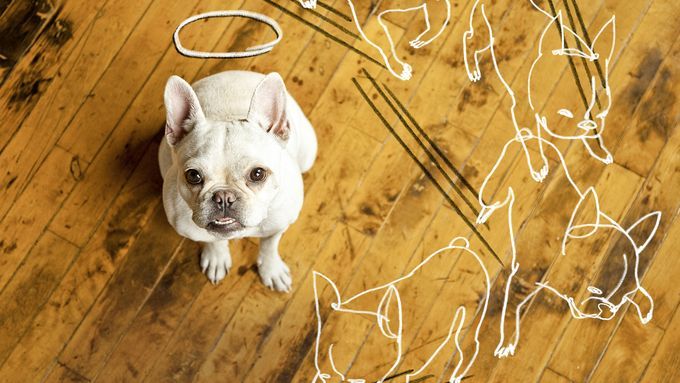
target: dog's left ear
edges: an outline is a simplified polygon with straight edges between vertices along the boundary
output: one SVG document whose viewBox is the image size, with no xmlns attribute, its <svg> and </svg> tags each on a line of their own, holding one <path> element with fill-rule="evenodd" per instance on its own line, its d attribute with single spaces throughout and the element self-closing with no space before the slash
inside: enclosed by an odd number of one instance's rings
<svg viewBox="0 0 680 383">
<path fill-rule="evenodd" d="M 289 133 L 289 127 L 286 114 L 286 104 L 287 94 L 283 80 L 278 73 L 269 73 L 257 87 L 253 96 L 248 114 L 248 120 L 259 121 L 267 131 L 273 133 L 283 140 L 287 140 Z"/>
<path fill-rule="evenodd" d="M 649 244 L 652 240 L 660 224 L 661 216 L 661 211 L 655 211 L 643 216 L 630 226 L 626 231 L 634 242 L 638 252 L 642 252 Z"/>
</svg>

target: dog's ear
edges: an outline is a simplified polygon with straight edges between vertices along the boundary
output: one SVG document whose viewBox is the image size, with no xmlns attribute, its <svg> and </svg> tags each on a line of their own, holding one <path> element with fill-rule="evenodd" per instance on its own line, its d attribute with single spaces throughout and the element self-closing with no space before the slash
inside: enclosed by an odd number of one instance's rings
<svg viewBox="0 0 680 383">
<path fill-rule="evenodd" d="M 287 94 L 283 80 L 278 73 L 269 73 L 257 87 L 253 96 L 248 114 L 248 120 L 258 121 L 268 132 L 272 132 L 280 138 L 286 140 L 289 134 L 289 128 L 286 113 L 286 104 Z"/>
<path fill-rule="evenodd" d="M 172 75 L 167 81 L 164 94 L 164 100 L 166 111 L 166 123 L 165 134 L 169 144 L 173 146 L 182 140 L 182 138 L 192 130 L 197 123 L 203 121 L 205 117 L 195 93 L 189 84 L 180 77 Z"/>
<path fill-rule="evenodd" d="M 586 238 L 594 234 L 600 226 L 600 213 L 599 200 L 596 191 L 591 187 L 586 190 L 574 209 L 565 233 L 562 248 L 562 254 L 565 255 L 565 246 L 568 239 Z"/>
<path fill-rule="evenodd" d="M 639 219 L 626 230 L 627 233 L 634 242 L 638 253 L 642 252 L 650 243 L 659 227 L 661 216 L 661 212 L 655 211 L 644 216 Z"/>
<path fill-rule="evenodd" d="M 592 42 L 592 50 L 603 63 L 607 64 L 612 58 L 615 46 L 616 34 L 615 32 L 616 28 L 615 16 L 612 16 L 603 26 L 594 38 Z"/>
<path fill-rule="evenodd" d="M 320 314 L 320 311 L 329 308 L 336 310 L 340 308 L 341 302 L 340 294 L 334 282 L 322 273 L 313 270 L 313 284 L 315 300 L 315 305 L 317 310 L 317 314 Z"/>
<path fill-rule="evenodd" d="M 402 332 L 402 309 L 400 295 L 394 285 L 389 285 L 378 306 L 377 313 L 377 323 L 379 328 L 384 336 L 390 339 L 400 339 Z"/>
</svg>

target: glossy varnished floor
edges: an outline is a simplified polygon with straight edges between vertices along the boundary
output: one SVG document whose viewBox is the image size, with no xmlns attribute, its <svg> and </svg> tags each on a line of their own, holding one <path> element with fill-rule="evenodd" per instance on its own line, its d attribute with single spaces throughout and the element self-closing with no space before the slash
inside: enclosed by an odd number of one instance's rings
<svg viewBox="0 0 680 383">
<path fill-rule="evenodd" d="M 123 381 L 309 382 L 313 376 L 315 324 L 312 269 L 328 274 L 347 295 L 394 279 L 455 236 L 467 236 L 489 270 L 494 292 L 480 340 L 480 352 L 468 382 L 672 382 L 680 380 L 680 286 L 680 224 L 677 218 L 680 196 L 680 136 L 678 124 L 680 2 L 664 0 L 579 0 L 583 20 L 596 31 L 614 13 L 617 18 L 616 48 L 610 72 L 613 102 L 603 139 L 615 157 L 607 166 L 587 156 L 581 145 L 559 143 L 577 182 L 597 188 L 605 212 L 627 226 L 653 209 L 663 212 L 660 228 L 640 259 L 640 280 L 655 299 L 654 319 L 644 327 L 627 305 L 609 322 L 573 320 L 566 309 L 548 298 L 536 299 L 522 317 L 523 336 L 514 358 L 495 359 L 502 284 L 508 273 L 464 222 L 476 219 L 372 85 L 368 73 L 390 89 L 473 188 L 478 190 L 514 129 L 509 125 L 508 100 L 496 77 L 470 84 L 463 66 L 462 38 L 473 1 L 453 0 L 453 17 L 445 33 L 430 46 L 414 51 L 407 44 L 423 29 L 424 20 L 409 13 L 389 19 L 401 52 L 414 68 L 414 77 L 405 83 L 391 76 L 372 59 L 379 57 L 365 42 L 357 41 L 346 0 L 326 0 L 315 14 L 301 9 L 293 0 L 137 0 L 0 0 L 0 382 Z M 234 265 L 227 279 L 213 287 L 200 272 L 197 245 L 179 237 L 167 223 L 162 205 L 156 154 L 165 115 L 161 97 L 168 75 L 177 74 L 190 81 L 229 68 L 279 73 L 316 128 L 321 150 L 315 166 L 305 177 L 306 201 L 299 220 L 283 237 L 280 252 L 291 268 L 295 287 L 289 295 L 264 289 L 256 272 L 257 241 L 243 240 L 231 243 Z M 286 35 L 272 53 L 249 60 L 199 60 L 180 57 L 170 42 L 173 30 L 183 19 L 200 12 L 240 7 L 276 17 Z M 489 14 L 499 33 L 499 60 L 506 77 L 521 90 L 543 25 L 531 22 L 529 1 L 497 0 Z M 574 294 L 607 275 L 605 261 L 618 255 L 612 240 L 584 248 L 603 263 L 575 263 L 570 267 L 544 269 L 530 267 L 560 253 L 540 245 L 522 258 L 521 281 L 569 280 Z M 238 50 L 272 38 L 266 27 L 240 19 L 196 23 L 183 32 L 184 44 L 206 50 Z M 573 206 L 561 206 L 560 189 L 551 187 L 559 172 L 539 184 L 530 179 L 519 156 L 502 181 L 519 189 L 515 219 L 520 223 L 534 218 L 537 202 L 555 200 L 553 219 L 568 219 Z M 418 323 L 448 300 L 465 295 L 479 301 L 478 277 L 450 258 L 446 288 L 412 290 L 422 306 L 405 308 L 404 322 Z M 384 362 L 384 355 L 371 349 L 371 325 L 346 319 L 328 329 L 358 339 L 351 370 L 371 376 Z M 549 93 L 545 102 L 557 105 L 581 102 L 570 89 L 575 79 L 566 64 L 542 76 Z M 509 240 L 501 218 L 477 229 L 506 265 L 509 261 Z M 377 33 L 378 24 L 371 11 L 376 1 L 354 1 L 368 36 Z M 412 351 L 437 339 L 425 328 L 404 344 Z M 395 132 L 390 132 L 357 90 L 363 88 Z M 414 161 L 406 146 L 443 189 L 439 190 Z M 557 226 L 546 220 L 547 235 L 558 235 Z M 444 362 L 437 371 L 443 377 L 453 366 Z M 518 115 L 528 116 L 528 104 L 518 104 Z M 461 347 L 468 351 L 473 338 L 467 334 Z M 531 237 L 521 227 L 516 241 Z M 518 288 L 512 299 L 520 299 L 528 292 Z M 409 1 L 383 0 L 396 7 Z M 491 74 L 488 59 L 482 66 Z"/>
</svg>

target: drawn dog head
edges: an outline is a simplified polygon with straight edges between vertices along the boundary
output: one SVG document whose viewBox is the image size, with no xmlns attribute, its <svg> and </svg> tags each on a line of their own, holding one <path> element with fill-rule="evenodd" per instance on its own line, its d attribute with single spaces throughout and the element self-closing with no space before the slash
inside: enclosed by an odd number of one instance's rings
<svg viewBox="0 0 680 383">
<path fill-rule="evenodd" d="M 355 340 L 364 340 L 361 331 L 353 331 L 366 327 L 377 326 L 379 333 L 371 334 L 378 337 L 380 341 L 383 361 L 380 365 L 385 366 L 384 371 L 376 372 L 376 379 L 385 379 L 396 367 L 395 361 L 399 360 L 402 329 L 401 312 L 401 303 L 398 291 L 394 285 L 390 284 L 378 289 L 369 290 L 343 302 L 334 282 L 324 275 L 315 271 L 313 277 L 317 323 L 317 336 L 315 348 L 315 363 L 317 371 L 315 382 L 326 382 L 345 381 L 359 383 L 367 382 L 367 377 L 350 377 L 346 373 L 358 345 Z M 333 323 L 342 327 L 342 329 L 336 326 L 335 331 L 329 330 L 326 323 L 331 317 Z M 354 340 L 353 335 L 359 336 Z"/>
<path fill-rule="evenodd" d="M 612 163 L 611 155 L 602 142 L 602 133 L 605 128 L 607 115 L 611 107 L 611 90 L 608 77 L 615 44 L 615 20 L 613 16 L 597 33 L 590 43 L 565 25 L 566 18 L 559 11 L 556 17 L 551 17 L 540 38 L 538 54 L 532 66 L 529 78 L 529 103 L 534 112 L 537 124 L 555 138 L 567 140 L 581 140 L 591 155 L 605 163 Z M 578 84 L 574 81 L 562 81 L 557 89 L 545 86 L 545 76 L 549 75 L 560 76 L 555 68 L 567 68 L 566 76 L 573 77 L 572 70 L 578 74 Z M 552 94 L 557 94 L 556 100 L 568 100 L 570 105 L 565 105 L 563 101 L 550 102 Z M 566 93 L 571 97 L 564 97 L 561 93 Z"/>
<path fill-rule="evenodd" d="M 581 258 L 584 263 L 588 263 L 583 254 L 576 251 L 570 255 L 570 248 L 578 249 L 578 242 L 573 247 L 574 242 L 587 240 L 593 243 L 605 243 L 612 237 L 614 245 L 609 252 L 601 273 L 587 289 L 589 295 L 579 303 L 571 302 L 572 310 L 576 317 L 587 318 L 612 319 L 623 304 L 630 302 L 636 309 L 642 323 L 646 323 L 651 319 L 653 311 L 653 300 L 640 283 L 639 266 L 641 254 L 651 241 L 659 225 L 661 212 L 653 212 L 644 216 L 627 228 L 622 227 L 612 219 L 600 211 L 598 197 L 591 187 L 579 202 L 572 216 L 566 231 L 562 248 L 563 255 Z"/>
<path fill-rule="evenodd" d="M 247 227 L 257 226 L 267 215 L 280 184 L 280 164 L 285 156 L 284 145 L 289 129 L 286 118 L 286 91 L 281 77 L 275 73 L 266 76 L 255 89 L 251 100 L 236 100 L 230 95 L 215 95 L 215 90 L 204 90 L 200 100 L 194 89 L 180 77 L 173 76 L 168 80 L 165 90 L 164 101 L 167 112 L 166 129 L 166 138 L 177 166 L 177 192 L 192 210 L 192 220 L 199 226 L 218 236 L 224 236 Z M 210 119 L 204 112 L 205 106 L 214 109 L 220 106 L 220 102 L 250 102 L 247 117 L 225 121 Z"/>
</svg>

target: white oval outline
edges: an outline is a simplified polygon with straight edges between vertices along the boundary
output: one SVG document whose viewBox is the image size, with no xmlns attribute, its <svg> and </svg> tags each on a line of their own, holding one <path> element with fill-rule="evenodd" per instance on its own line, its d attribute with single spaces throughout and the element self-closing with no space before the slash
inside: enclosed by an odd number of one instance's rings
<svg viewBox="0 0 680 383">
<path fill-rule="evenodd" d="M 257 56 L 271 51 L 275 45 L 279 43 L 283 35 L 283 31 L 277 22 L 268 16 L 259 13 L 243 10 L 224 10 L 220 11 L 213 11 L 195 15 L 183 21 L 176 29 L 173 35 L 173 40 L 176 50 L 181 54 L 187 57 L 198 58 L 241 58 Z M 240 17 L 253 19 L 260 22 L 268 25 L 277 35 L 276 39 L 264 44 L 251 47 L 241 52 L 209 52 L 197 51 L 185 48 L 180 42 L 179 33 L 187 25 L 199 20 L 217 17 Z"/>
</svg>

